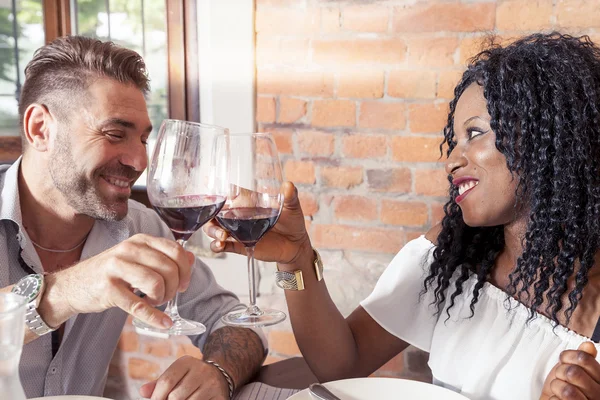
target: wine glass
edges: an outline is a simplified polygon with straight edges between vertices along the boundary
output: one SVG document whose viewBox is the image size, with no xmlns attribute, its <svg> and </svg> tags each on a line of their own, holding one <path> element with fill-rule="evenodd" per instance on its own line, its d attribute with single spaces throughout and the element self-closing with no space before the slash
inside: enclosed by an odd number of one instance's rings
<svg viewBox="0 0 600 400">
<path fill-rule="evenodd" d="M 215 217 L 224 205 L 228 189 L 227 175 L 228 159 L 227 139 L 220 141 L 220 147 L 216 148 L 218 136 L 228 137 L 228 130 L 217 126 L 177 120 L 167 119 L 161 125 L 149 167 L 147 179 L 147 191 L 150 202 L 159 215 L 171 230 L 177 242 L 184 247 L 188 239 L 204 224 Z M 173 300 L 168 301 L 164 312 L 174 321 L 170 329 L 156 328 L 137 319 L 133 321 L 134 326 L 140 330 L 153 333 L 173 335 L 196 335 L 206 332 L 206 327 L 201 323 L 184 319 L 180 316 L 177 308 L 178 292 Z"/>
<path fill-rule="evenodd" d="M 271 135 L 264 133 L 251 133 L 249 134 L 233 134 L 217 139 L 218 142 L 228 140 L 230 153 L 229 162 L 229 191 L 225 205 L 217 215 L 216 220 L 233 238 L 244 245 L 247 253 L 249 284 L 249 306 L 243 311 L 237 310 L 222 316 L 222 322 L 229 326 L 256 327 L 272 325 L 283 321 L 286 317 L 285 313 L 271 309 L 260 309 L 256 304 L 256 288 L 254 254 L 255 246 L 263 236 L 267 232 L 276 224 L 283 206 L 282 181 L 282 172 L 275 144 Z"/>
</svg>

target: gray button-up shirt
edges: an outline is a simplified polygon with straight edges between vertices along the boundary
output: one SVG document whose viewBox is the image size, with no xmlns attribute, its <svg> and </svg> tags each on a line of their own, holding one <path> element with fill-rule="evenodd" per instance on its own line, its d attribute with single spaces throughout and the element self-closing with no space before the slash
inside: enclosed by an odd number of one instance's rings
<svg viewBox="0 0 600 400">
<path fill-rule="evenodd" d="M 52 356 L 51 333 L 24 345 L 19 369 L 22 384 L 28 398 L 70 394 L 102 396 L 106 380 L 108 367 L 127 317 L 126 313 L 119 309 L 112 309 L 99 313 L 77 315 L 67 321 L 62 342 L 56 356 Z M 37 273 L 43 272 L 41 262 L 26 232 L 23 228 L 18 189 L 18 172 L 20 164 L 19 160 L 11 166 L 0 166 L 0 287 L 5 287 L 15 283 L 27 274 L 18 261 L 21 248 L 23 260 Z M 187 291 L 179 296 L 178 310 L 183 317 L 199 321 L 207 326 L 207 333 L 190 338 L 201 349 L 209 333 L 222 326 L 219 319 L 224 313 L 241 306 L 236 296 L 218 285 L 211 271 L 202 261 L 196 259 L 191 282 Z M 86 259 L 98 254 L 137 233 L 144 233 L 156 236 L 173 238 L 168 228 L 153 211 L 134 201 L 129 201 L 129 211 L 127 217 L 117 222 L 96 221 L 83 248 L 82 259 Z M 265 345 L 264 334 L 257 330 Z"/>
</svg>

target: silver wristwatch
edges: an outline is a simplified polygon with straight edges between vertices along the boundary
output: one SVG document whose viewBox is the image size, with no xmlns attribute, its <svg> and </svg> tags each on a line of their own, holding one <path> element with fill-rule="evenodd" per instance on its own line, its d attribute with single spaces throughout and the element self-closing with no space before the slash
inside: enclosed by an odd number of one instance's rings
<svg viewBox="0 0 600 400">
<path fill-rule="evenodd" d="M 46 324 L 38 313 L 37 308 L 41 299 L 45 287 L 44 284 L 44 276 L 41 274 L 32 274 L 26 276 L 21 279 L 13 286 L 12 291 L 14 293 L 26 297 L 28 302 L 26 306 L 25 322 L 29 329 L 39 337 L 55 330 Z"/>
</svg>

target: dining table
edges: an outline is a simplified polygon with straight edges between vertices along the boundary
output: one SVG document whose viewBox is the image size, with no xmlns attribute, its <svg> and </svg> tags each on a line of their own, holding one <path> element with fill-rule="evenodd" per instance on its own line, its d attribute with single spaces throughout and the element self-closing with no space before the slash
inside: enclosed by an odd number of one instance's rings
<svg viewBox="0 0 600 400">
<path fill-rule="evenodd" d="M 303 357 L 293 357 L 261 367 L 254 380 L 238 389 L 232 400 L 285 400 L 292 397 L 298 400 L 305 400 L 314 398 L 305 390 L 318 381 Z M 327 391 L 331 391 L 334 395 L 344 399 L 396 399 L 399 393 L 402 393 L 411 399 L 434 400 L 468 400 L 468 398 L 458 393 L 427 383 L 411 380 L 371 377 L 350 379 L 328 382 L 323 385 Z M 115 394 L 104 393 L 106 397 L 72 396 L 61 396 L 48 398 L 54 400 L 62 400 L 113 399 Z M 136 396 L 135 400 L 143 400 Z"/>
<path fill-rule="evenodd" d="M 254 381 L 240 388 L 234 397 L 234 400 L 279 400 L 286 399 L 299 391 L 307 388 L 312 383 L 318 382 L 316 377 L 309 368 L 304 358 L 300 357 L 294 357 L 283 360 L 261 367 L 259 372 Z"/>
</svg>

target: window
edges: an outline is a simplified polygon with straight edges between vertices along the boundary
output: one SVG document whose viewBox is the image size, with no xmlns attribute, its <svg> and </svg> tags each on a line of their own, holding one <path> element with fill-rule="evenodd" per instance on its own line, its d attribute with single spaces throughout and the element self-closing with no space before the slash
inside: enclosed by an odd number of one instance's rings
<svg viewBox="0 0 600 400">
<path fill-rule="evenodd" d="M 162 120 L 168 117 L 199 121 L 197 42 L 196 19 L 196 0 L 0 0 L 0 161 L 13 161 L 20 152 L 17 107 L 20 88 L 24 79 L 23 70 L 37 48 L 59 36 L 70 34 L 76 34 L 110 40 L 139 52 L 145 58 L 151 81 L 151 92 L 148 99 L 148 110 L 153 124 L 157 129 Z"/>
<path fill-rule="evenodd" d="M 145 60 L 151 81 L 151 92 L 148 99 L 148 109 L 153 126 L 158 127 L 163 119 L 168 117 L 168 103 L 167 90 L 168 78 L 167 47 L 166 2 L 161 0 L 71 0 L 71 13 L 73 17 L 71 28 L 74 34 L 97 38 L 101 40 L 111 40 L 120 45 L 137 51 Z"/>
<path fill-rule="evenodd" d="M 19 125 L 17 109 L 21 86 L 24 80 L 24 67 L 31 58 L 34 51 L 44 44 L 44 35 L 42 11 L 42 0 L 31 0 L 27 1 L 21 0 L 0 0 L 0 137 L 19 136 Z"/>
</svg>

